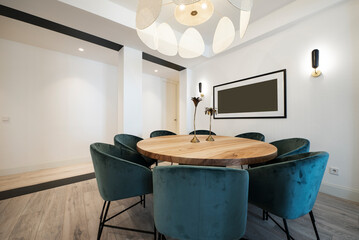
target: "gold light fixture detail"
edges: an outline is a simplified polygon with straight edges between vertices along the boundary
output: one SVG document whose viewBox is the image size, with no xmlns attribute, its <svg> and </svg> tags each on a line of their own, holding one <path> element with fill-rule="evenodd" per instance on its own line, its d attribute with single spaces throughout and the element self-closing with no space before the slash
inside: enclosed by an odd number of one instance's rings
<svg viewBox="0 0 359 240">
<path fill-rule="evenodd" d="M 210 0 L 201 0 L 193 4 L 185 5 L 177 5 L 175 9 L 175 13 L 174 14 L 177 21 L 182 24 L 188 26 L 196 26 L 201 24 L 205 22 L 210 19 L 213 14 L 214 10 L 214 7 Z"/>
</svg>

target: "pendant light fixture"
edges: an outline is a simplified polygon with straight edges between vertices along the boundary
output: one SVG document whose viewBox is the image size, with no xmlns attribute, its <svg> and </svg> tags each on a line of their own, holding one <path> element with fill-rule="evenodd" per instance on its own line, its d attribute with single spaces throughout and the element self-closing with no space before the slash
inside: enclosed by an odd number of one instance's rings
<svg viewBox="0 0 359 240">
<path fill-rule="evenodd" d="M 150 49 L 157 50 L 164 55 L 173 56 L 178 54 L 184 58 L 194 58 L 203 55 L 206 45 L 201 34 L 196 27 L 207 22 L 215 12 L 218 16 L 220 13 L 216 12 L 213 3 L 209 0 L 172 0 L 171 4 L 175 4 L 174 17 L 178 23 L 188 27 L 177 41 L 175 32 L 171 26 L 166 22 L 158 23 L 156 21 L 160 15 L 162 4 L 162 0 L 139 0 L 136 16 L 136 27 L 137 33 L 142 42 L 146 44 Z M 213 38 L 212 47 L 213 54 L 218 54 L 226 49 L 231 45 L 235 38 L 235 26 L 230 18 L 226 16 L 222 16 L 218 22 L 216 28 Z M 233 6 L 239 9 L 240 20 L 239 27 L 240 37 L 243 38 L 247 29 L 253 4 L 253 0 L 228 0 Z"/>
</svg>

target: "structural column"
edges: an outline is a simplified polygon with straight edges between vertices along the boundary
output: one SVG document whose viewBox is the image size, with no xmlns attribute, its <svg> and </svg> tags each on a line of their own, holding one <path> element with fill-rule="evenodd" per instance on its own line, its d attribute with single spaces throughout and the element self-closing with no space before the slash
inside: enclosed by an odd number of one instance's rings
<svg viewBox="0 0 359 240">
<path fill-rule="evenodd" d="M 191 70 L 189 69 L 185 69 L 180 72 L 179 85 L 179 118 L 179 133 L 182 134 L 188 134 L 191 130 L 192 132 L 193 118 L 193 111 L 194 107 L 191 98 L 192 81 L 191 78 Z"/>
<path fill-rule="evenodd" d="M 143 133 L 143 120 L 142 97 L 142 52 L 125 46 L 119 51 L 119 67 L 118 102 L 118 132 L 123 133 L 135 135 L 141 137 Z"/>
</svg>

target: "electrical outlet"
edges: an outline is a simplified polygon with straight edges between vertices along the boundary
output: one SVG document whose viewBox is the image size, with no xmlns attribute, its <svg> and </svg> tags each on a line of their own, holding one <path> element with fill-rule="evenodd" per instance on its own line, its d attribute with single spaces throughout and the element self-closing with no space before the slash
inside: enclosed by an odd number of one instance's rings
<svg viewBox="0 0 359 240">
<path fill-rule="evenodd" d="M 330 167 L 329 169 L 329 173 L 333 175 L 339 175 L 339 169 L 338 168 Z"/>
</svg>

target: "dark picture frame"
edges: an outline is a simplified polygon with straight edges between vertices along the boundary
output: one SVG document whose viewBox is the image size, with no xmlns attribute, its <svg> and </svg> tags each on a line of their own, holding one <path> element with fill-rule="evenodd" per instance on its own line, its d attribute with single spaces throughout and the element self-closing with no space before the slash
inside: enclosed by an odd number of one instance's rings
<svg viewBox="0 0 359 240">
<path fill-rule="evenodd" d="M 217 111 L 217 115 L 214 115 L 214 119 L 245 119 L 268 118 L 287 118 L 287 104 L 286 81 L 286 69 L 280 70 L 255 76 L 222 84 L 213 87 L 213 106 Z"/>
</svg>

